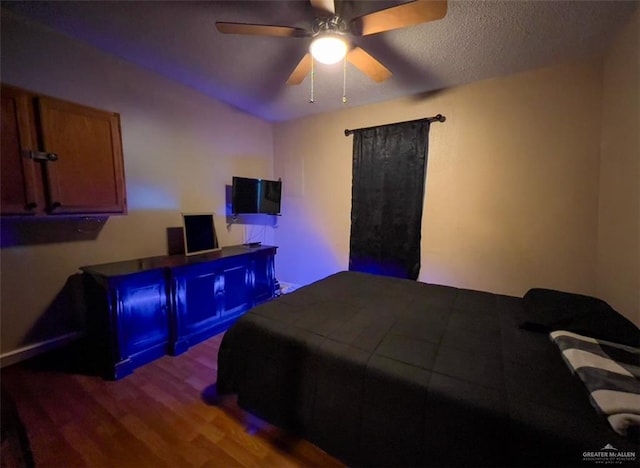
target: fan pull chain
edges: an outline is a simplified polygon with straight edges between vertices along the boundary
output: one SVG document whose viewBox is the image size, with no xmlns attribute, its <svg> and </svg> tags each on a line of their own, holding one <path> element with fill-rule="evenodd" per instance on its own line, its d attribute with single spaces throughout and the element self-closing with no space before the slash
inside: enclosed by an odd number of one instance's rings
<svg viewBox="0 0 640 468">
<path fill-rule="evenodd" d="M 311 61 L 311 77 L 310 98 L 310 103 L 314 103 L 314 86 L 315 70 L 314 63 L 315 61 L 312 56 Z"/>
<path fill-rule="evenodd" d="M 343 60 L 343 90 L 342 103 L 345 104 L 347 103 L 346 90 L 346 75 L 347 65 L 346 54 Z"/>
</svg>

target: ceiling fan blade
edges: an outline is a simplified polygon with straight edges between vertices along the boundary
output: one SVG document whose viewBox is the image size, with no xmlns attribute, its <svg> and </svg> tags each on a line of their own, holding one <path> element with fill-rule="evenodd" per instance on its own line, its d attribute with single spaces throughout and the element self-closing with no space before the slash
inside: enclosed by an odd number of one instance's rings
<svg viewBox="0 0 640 468">
<path fill-rule="evenodd" d="M 335 15 L 335 5 L 334 0 L 310 0 L 315 15 L 319 17 L 330 17 Z"/>
<path fill-rule="evenodd" d="M 388 69 L 377 60 L 360 47 L 355 47 L 350 50 L 346 57 L 348 61 L 376 82 L 381 82 L 391 77 L 392 75 L 391 71 Z"/>
<path fill-rule="evenodd" d="M 290 76 L 286 83 L 288 85 L 299 85 L 310 72 L 312 65 L 312 59 L 311 54 L 307 53 L 298 64 Z"/>
<path fill-rule="evenodd" d="M 291 27 L 282 26 L 264 25 L 239 23 L 221 22 L 216 22 L 216 27 L 219 32 L 226 34 L 256 35 L 263 36 L 288 37 L 304 37 L 309 36 L 310 33 L 304 29 Z"/>
<path fill-rule="evenodd" d="M 355 18 L 350 22 L 350 27 L 353 34 L 364 36 L 411 26 L 443 18 L 447 12 L 447 0 L 416 0 L 411 2 L 392 7 Z"/>
</svg>

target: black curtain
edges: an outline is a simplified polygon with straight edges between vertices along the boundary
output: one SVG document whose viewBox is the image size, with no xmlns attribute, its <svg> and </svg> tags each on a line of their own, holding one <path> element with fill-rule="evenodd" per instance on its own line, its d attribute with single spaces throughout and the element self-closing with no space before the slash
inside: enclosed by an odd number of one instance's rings
<svg viewBox="0 0 640 468">
<path fill-rule="evenodd" d="M 417 280 L 420 268 L 420 243 L 428 144 L 429 120 L 418 120 L 357 130 L 353 130 L 353 178 L 349 270 Z"/>
</svg>

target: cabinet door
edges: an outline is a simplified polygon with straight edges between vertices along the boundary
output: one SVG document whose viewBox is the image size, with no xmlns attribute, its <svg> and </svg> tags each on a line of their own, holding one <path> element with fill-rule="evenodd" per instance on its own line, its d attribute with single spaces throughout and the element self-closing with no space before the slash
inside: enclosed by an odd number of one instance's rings
<svg viewBox="0 0 640 468">
<path fill-rule="evenodd" d="M 174 352 L 179 353 L 188 347 L 190 338 L 200 334 L 204 334 L 216 324 L 220 318 L 219 306 L 223 292 L 222 278 L 216 269 L 214 264 L 203 264 L 174 270 L 172 274 L 172 284 L 176 331 Z"/>
<path fill-rule="evenodd" d="M 252 296 L 252 284 L 253 280 L 248 257 L 240 257 L 233 262 L 229 262 L 222 268 L 223 282 L 223 307 L 222 314 L 226 316 L 236 315 L 245 312 L 253 305 Z"/>
<path fill-rule="evenodd" d="M 0 191 L 1 195 L 0 210 L 3 214 L 30 214 L 42 208 L 44 203 L 41 187 L 41 179 L 40 168 L 36 162 L 26 156 L 26 152 L 38 149 L 32 110 L 30 103 L 31 96 L 26 93 L 8 86 L 1 86 L 1 113 Z"/>
<path fill-rule="evenodd" d="M 254 257 L 252 266 L 254 281 L 254 303 L 257 304 L 273 297 L 275 289 L 275 274 L 274 251 L 267 251 L 265 250 L 257 253 Z"/>
<path fill-rule="evenodd" d="M 169 320 L 166 285 L 166 281 L 163 272 L 151 272 L 145 274 L 133 275 L 120 282 L 116 289 L 117 315 L 115 322 L 118 328 L 118 359 L 123 360 L 131 359 L 136 366 L 165 354 L 169 339 Z"/>
<path fill-rule="evenodd" d="M 252 281 L 248 256 L 240 256 L 231 258 L 221 259 L 171 269 L 171 286 L 172 308 L 174 315 L 174 334 L 172 338 L 171 348 L 172 354 L 179 354 L 191 346 L 227 328 L 231 322 L 253 305 L 252 296 Z"/>
<path fill-rule="evenodd" d="M 86 213 L 125 213 L 126 209 L 124 177 L 119 115 L 47 97 L 42 97 L 38 99 L 39 113 L 44 151 L 58 155 L 57 161 L 47 163 L 47 192 L 50 214 Z"/>
</svg>

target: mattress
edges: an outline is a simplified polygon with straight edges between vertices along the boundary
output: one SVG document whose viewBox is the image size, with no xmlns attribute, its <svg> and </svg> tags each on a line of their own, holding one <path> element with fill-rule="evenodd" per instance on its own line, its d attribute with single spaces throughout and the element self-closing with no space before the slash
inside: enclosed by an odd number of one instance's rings
<svg viewBox="0 0 640 468">
<path fill-rule="evenodd" d="M 637 441 L 617 435 L 592 408 L 582 383 L 568 370 L 557 347 L 545 333 L 534 333 L 519 326 L 528 319 L 522 298 L 355 272 L 341 272 L 259 306 L 244 315 L 226 332 L 219 351 L 217 387 L 219 394 L 237 393 L 240 407 L 315 444 L 351 466 L 592 466 L 594 461 L 585 455 L 610 446 L 618 450 L 637 450 Z"/>
</svg>

